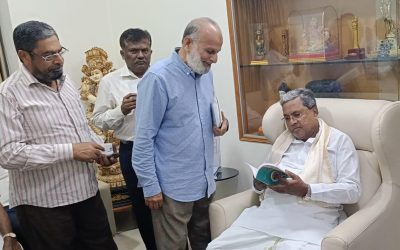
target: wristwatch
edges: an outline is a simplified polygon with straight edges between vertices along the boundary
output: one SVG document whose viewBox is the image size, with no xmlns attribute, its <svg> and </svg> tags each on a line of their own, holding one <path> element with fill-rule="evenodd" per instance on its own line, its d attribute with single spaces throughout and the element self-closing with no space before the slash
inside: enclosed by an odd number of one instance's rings
<svg viewBox="0 0 400 250">
<path fill-rule="evenodd" d="M 7 238 L 5 237 L 10 237 L 16 239 L 16 237 L 17 237 L 15 233 L 11 232 L 8 233 L 4 235 L 3 234 L 3 239 Z"/>
<path fill-rule="evenodd" d="M 308 185 L 307 184 L 308 188 L 306 195 L 302 198 L 306 201 L 312 200 L 311 199 L 311 188 L 309 184 Z"/>
</svg>

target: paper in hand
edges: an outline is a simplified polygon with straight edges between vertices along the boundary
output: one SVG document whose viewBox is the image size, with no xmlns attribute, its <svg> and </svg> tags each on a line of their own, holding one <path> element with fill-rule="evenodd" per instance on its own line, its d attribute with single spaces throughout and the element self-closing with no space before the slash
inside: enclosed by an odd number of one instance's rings
<svg viewBox="0 0 400 250">
<path fill-rule="evenodd" d="M 107 156 L 112 156 L 114 153 L 113 147 L 112 143 L 105 143 L 103 146 L 104 149 L 103 154 Z"/>
</svg>

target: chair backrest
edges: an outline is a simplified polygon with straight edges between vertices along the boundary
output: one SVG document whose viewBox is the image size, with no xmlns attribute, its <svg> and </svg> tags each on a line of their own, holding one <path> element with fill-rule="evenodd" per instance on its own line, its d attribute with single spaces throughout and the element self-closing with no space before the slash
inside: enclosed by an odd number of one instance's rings
<svg viewBox="0 0 400 250">
<path fill-rule="evenodd" d="M 350 215 L 364 207 L 376 192 L 383 182 L 394 182 L 399 183 L 400 175 L 400 102 L 394 102 L 378 100 L 343 99 L 335 98 L 317 98 L 317 104 L 319 112 L 319 117 L 323 119 L 327 124 L 340 130 L 350 136 L 357 150 L 360 160 L 361 182 L 363 190 L 361 199 L 357 204 L 347 205 L 344 208 L 347 214 Z M 280 103 L 275 103 L 266 112 L 263 119 L 263 130 L 266 137 L 272 144 L 284 130 L 285 126 L 283 119 L 282 110 Z"/>
</svg>

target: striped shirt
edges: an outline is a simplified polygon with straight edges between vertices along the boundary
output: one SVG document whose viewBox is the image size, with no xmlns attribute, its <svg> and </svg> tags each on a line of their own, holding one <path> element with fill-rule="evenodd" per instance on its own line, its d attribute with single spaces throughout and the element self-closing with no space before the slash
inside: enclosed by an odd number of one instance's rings
<svg viewBox="0 0 400 250">
<path fill-rule="evenodd" d="M 73 204 L 87 199 L 95 195 L 98 189 L 98 185 L 95 175 L 95 166 L 92 164 L 73 160 L 73 154 L 72 143 L 95 141 L 101 143 L 101 139 L 95 135 L 88 126 L 83 107 L 79 98 L 79 94 L 68 76 L 58 83 L 58 90 L 53 89 L 41 83 L 27 71 L 26 67 L 23 66 L 0 85 L 0 166 L 9 170 L 10 186 L 10 206 L 14 207 L 23 204 L 49 208 Z"/>
</svg>

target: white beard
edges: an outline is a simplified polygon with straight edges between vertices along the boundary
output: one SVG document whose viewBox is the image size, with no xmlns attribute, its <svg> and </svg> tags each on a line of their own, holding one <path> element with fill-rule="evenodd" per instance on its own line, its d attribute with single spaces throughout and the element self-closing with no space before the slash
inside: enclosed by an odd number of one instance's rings
<svg viewBox="0 0 400 250">
<path fill-rule="evenodd" d="M 203 64 L 200 57 L 199 53 L 197 53 L 197 45 L 195 45 L 194 47 L 193 45 L 193 50 L 189 53 L 188 54 L 187 63 L 190 68 L 196 73 L 201 75 L 204 74 L 208 73 L 208 72 L 210 69 L 209 65 L 208 67 Z"/>
</svg>

